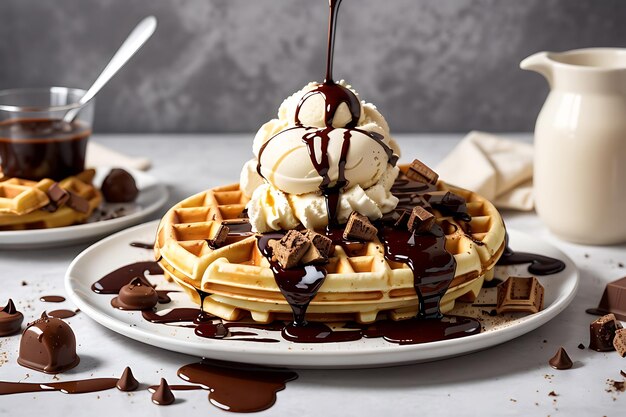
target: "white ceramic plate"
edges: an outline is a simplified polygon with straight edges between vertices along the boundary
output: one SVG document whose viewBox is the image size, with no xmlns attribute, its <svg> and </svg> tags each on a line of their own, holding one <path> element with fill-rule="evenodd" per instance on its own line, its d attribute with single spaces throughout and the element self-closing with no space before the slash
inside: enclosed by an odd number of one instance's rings
<svg viewBox="0 0 626 417">
<path fill-rule="evenodd" d="M 126 204 L 105 204 L 104 209 L 111 210 L 123 206 L 128 214 L 114 219 L 95 221 L 90 220 L 88 223 L 64 227 L 48 229 L 8 231 L 0 231 L 0 249 L 31 249 L 49 247 L 67 246 L 95 240 L 101 237 L 139 223 L 160 209 L 167 201 L 169 194 L 166 186 L 153 177 L 141 171 L 131 169 L 127 169 L 133 176 L 140 191 L 138 198 L 135 202 Z M 98 168 L 93 182 L 99 187 L 111 168 Z"/>
<path fill-rule="evenodd" d="M 110 302 L 112 295 L 99 295 L 91 291 L 90 286 L 100 277 L 123 265 L 143 260 L 151 260 L 152 253 L 144 249 L 130 248 L 129 244 L 134 241 L 153 242 L 158 222 L 150 222 L 118 233 L 95 244 L 80 254 L 70 265 L 65 278 L 66 291 L 74 303 L 86 314 L 109 329 L 136 340 L 165 349 L 197 356 L 230 361 L 305 368 L 349 368 L 387 366 L 406 363 L 432 361 L 473 352 L 511 340 L 539 327 L 558 315 L 573 300 L 578 284 L 578 273 L 572 261 L 562 252 L 545 242 L 514 230 L 509 230 L 511 246 L 517 251 L 531 251 L 563 260 L 568 267 L 561 273 L 539 278 L 545 289 L 545 308 L 539 313 L 522 317 L 510 317 L 507 322 L 496 325 L 483 322 L 488 329 L 482 333 L 464 338 L 414 345 L 397 345 L 386 342 L 382 339 L 364 339 L 353 342 L 317 344 L 297 344 L 282 340 L 278 343 L 264 343 L 200 338 L 193 333 L 193 329 L 151 323 L 144 320 L 139 312 L 122 312 L 111 307 Z M 165 308 L 182 307 L 196 307 L 181 293 L 171 295 L 173 301 Z M 520 265 L 497 271 L 497 277 L 507 274 L 528 275 L 526 266 Z M 174 284 L 168 284 L 162 279 L 156 283 L 160 289 L 176 288 Z M 281 338 L 274 332 L 259 331 L 259 337 Z M 485 289 L 479 298 L 494 296 Z M 467 312 L 467 304 L 461 309 L 460 313 Z M 155 282 L 155 277 L 151 275 L 150 280 Z"/>
</svg>

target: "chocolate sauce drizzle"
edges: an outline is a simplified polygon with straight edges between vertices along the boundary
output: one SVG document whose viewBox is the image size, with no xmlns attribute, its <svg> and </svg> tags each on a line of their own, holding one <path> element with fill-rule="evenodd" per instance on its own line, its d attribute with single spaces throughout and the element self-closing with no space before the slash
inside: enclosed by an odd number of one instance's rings
<svg viewBox="0 0 626 417">
<path fill-rule="evenodd" d="M 121 288 L 131 282 L 133 279 L 138 277 L 146 282 L 147 285 L 151 285 L 145 277 L 146 272 L 151 275 L 163 275 L 163 270 L 156 261 L 144 261 L 123 266 L 106 275 L 94 283 L 91 287 L 92 291 L 99 294 L 118 294 Z"/>
<path fill-rule="evenodd" d="M 129 245 L 132 247 L 138 248 L 151 250 L 154 249 L 154 243 L 135 242 L 131 242 Z"/>
</svg>

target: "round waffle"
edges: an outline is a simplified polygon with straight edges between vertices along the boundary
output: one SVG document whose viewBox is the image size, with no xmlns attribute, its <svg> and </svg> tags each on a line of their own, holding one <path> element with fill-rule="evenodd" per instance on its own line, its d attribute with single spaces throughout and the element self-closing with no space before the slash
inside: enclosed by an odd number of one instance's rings
<svg viewBox="0 0 626 417">
<path fill-rule="evenodd" d="M 200 300 L 197 290 L 212 294 L 204 300 L 203 310 L 227 320 L 240 320 L 249 313 L 254 321 L 265 323 L 278 319 L 291 319 L 291 309 L 278 287 L 268 261 L 259 251 L 256 236 L 251 233 L 231 233 L 222 247 L 212 250 L 208 243 L 222 223 L 240 224 L 246 221 L 242 214 L 248 199 L 236 184 L 211 189 L 187 198 L 170 209 L 163 218 L 159 226 L 155 247 L 156 256 L 167 277 L 175 281 L 199 304 Z M 337 245 L 334 253 L 326 267 L 328 274 L 318 293 L 307 310 L 307 319 L 315 321 L 346 321 L 353 320 L 363 323 L 373 323 L 382 312 L 397 320 L 416 316 L 418 308 L 413 273 L 406 264 L 390 261 L 384 258 L 383 246 L 378 240 L 347 248 Z M 468 212 L 472 218 L 469 226 L 436 211 L 437 220 L 446 234 L 446 249 L 454 256 L 457 266 L 454 278 L 440 304 L 441 311 L 445 313 L 453 308 L 456 300 L 472 301 L 477 297 L 484 281 L 493 279 L 493 268 L 505 248 L 505 227 L 500 215 L 491 203 L 475 193 L 448 185 L 440 181 L 437 185 L 439 191 L 450 191 L 466 199 Z"/>
<path fill-rule="evenodd" d="M 54 182 L 48 178 L 38 182 L 25 180 L 9 179 L 0 183 L 0 208 L 4 205 L 6 212 L 0 209 L 0 230 L 44 229 L 67 226 L 85 222 L 102 202 L 102 196 L 99 190 L 91 183 L 96 172 L 93 170 L 87 170 L 75 176 L 71 176 L 61 180 L 58 184 L 62 189 L 69 191 L 87 200 L 88 204 L 87 212 L 79 212 L 67 206 L 63 206 L 54 211 L 48 211 L 42 208 L 49 202 L 46 192 Z M 11 211 L 6 207 L 13 207 Z"/>
</svg>

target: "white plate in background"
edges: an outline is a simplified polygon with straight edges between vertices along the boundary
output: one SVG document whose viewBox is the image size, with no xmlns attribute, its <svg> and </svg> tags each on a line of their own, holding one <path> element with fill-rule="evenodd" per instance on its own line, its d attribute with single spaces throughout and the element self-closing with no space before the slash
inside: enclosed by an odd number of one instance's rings
<svg viewBox="0 0 626 417">
<path fill-rule="evenodd" d="M 140 191 L 137 199 L 134 203 L 116 204 L 104 203 L 103 207 L 108 210 L 122 205 L 128 214 L 114 219 L 95 221 L 88 221 L 88 223 L 56 228 L 8 231 L 0 231 L 0 249 L 30 249 L 65 246 L 92 241 L 112 233 L 137 224 L 144 220 L 162 207 L 168 199 L 169 195 L 167 187 L 152 176 L 144 172 L 132 169 L 126 169 L 134 178 Z M 94 184 L 99 187 L 111 168 L 97 168 Z"/>
</svg>

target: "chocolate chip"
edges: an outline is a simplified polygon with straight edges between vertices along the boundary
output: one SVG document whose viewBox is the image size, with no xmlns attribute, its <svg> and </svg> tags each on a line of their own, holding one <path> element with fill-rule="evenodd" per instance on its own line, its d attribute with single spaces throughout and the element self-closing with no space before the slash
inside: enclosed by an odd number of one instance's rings
<svg viewBox="0 0 626 417">
<path fill-rule="evenodd" d="M 436 184 L 439 178 L 438 174 L 426 165 L 419 160 L 415 159 L 410 165 L 406 174 L 407 177 L 412 180 L 432 184 Z"/>
<path fill-rule="evenodd" d="M 573 364 L 571 359 L 563 347 L 560 347 L 554 356 L 548 361 L 549 365 L 555 369 L 560 370 L 564 370 L 572 368 Z"/>
<path fill-rule="evenodd" d="M 378 231 L 371 223 L 367 217 L 356 212 L 352 212 L 346 225 L 343 235 L 344 239 L 354 239 L 364 241 L 370 241 L 374 240 L 378 232 Z"/>
</svg>

